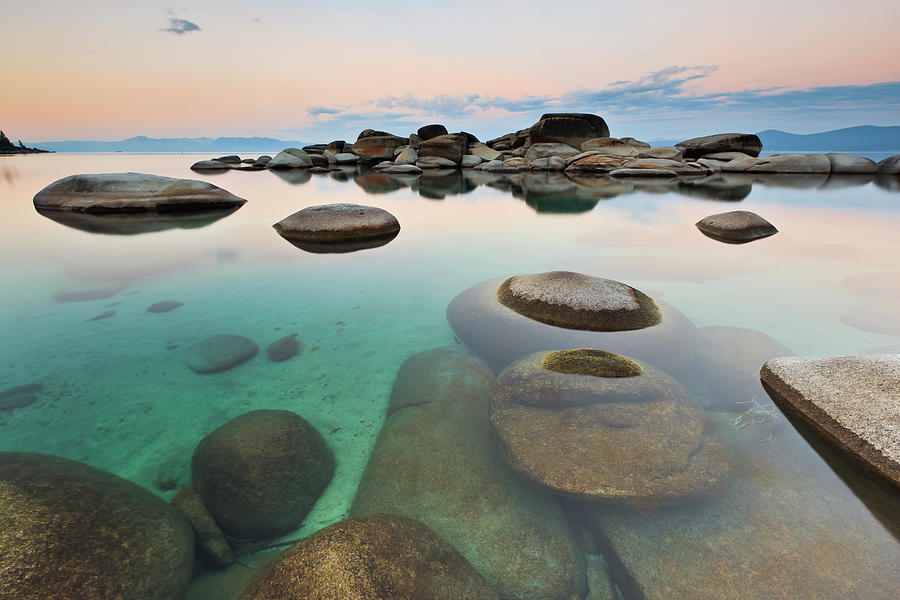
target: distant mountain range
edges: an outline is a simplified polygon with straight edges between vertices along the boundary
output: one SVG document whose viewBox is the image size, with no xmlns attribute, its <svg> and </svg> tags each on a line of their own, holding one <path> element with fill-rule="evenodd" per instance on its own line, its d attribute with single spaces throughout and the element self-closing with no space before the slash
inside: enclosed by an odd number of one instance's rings
<svg viewBox="0 0 900 600">
<path fill-rule="evenodd" d="M 174 138 L 152 138 L 144 136 L 138 136 L 119 141 L 56 141 L 40 142 L 35 146 L 59 152 L 199 152 L 213 153 L 234 152 L 276 152 L 289 147 L 302 147 L 308 143 L 294 140 L 282 140 L 264 137 Z"/>
<path fill-rule="evenodd" d="M 176 138 L 153 138 L 138 136 L 119 141 L 54 141 L 36 143 L 35 147 L 60 152 L 190 152 L 220 153 L 231 152 L 275 152 L 288 147 L 301 147 L 310 143 L 293 140 L 282 140 L 264 137 Z M 812 134 L 794 134 L 778 130 L 767 130 L 758 133 L 765 151 L 791 151 L 900 152 L 900 126 L 869 126 L 852 127 Z M 653 146 L 670 146 L 682 140 L 652 140 Z M 331 140 L 318 140 L 324 143 Z"/>
</svg>

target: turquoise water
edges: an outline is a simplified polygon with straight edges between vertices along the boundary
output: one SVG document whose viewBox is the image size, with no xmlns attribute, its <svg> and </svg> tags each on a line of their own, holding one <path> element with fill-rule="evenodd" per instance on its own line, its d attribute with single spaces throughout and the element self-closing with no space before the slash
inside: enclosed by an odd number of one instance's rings
<svg viewBox="0 0 900 600">
<path fill-rule="evenodd" d="M 44 452 L 82 461 L 134 481 L 168 499 L 175 488 L 189 485 L 191 452 L 202 437 L 232 417 L 259 408 L 287 409 L 302 415 L 323 434 L 338 460 L 334 479 L 294 537 L 305 536 L 346 516 L 383 421 L 397 369 L 413 354 L 459 343 L 444 314 L 453 297 L 478 282 L 518 273 L 567 270 L 623 281 L 677 308 L 698 327 L 729 326 L 760 331 L 800 355 L 848 354 L 900 345 L 900 267 L 900 194 L 870 181 L 784 178 L 729 181 L 725 189 L 742 200 L 719 201 L 695 187 L 581 185 L 552 175 L 513 180 L 477 174 L 394 180 L 382 175 L 235 172 L 206 176 L 187 170 L 196 157 L 181 155 L 59 155 L 0 158 L 0 278 L 0 332 L 0 390 L 36 382 L 44 386 L 35 404 L 0 412 L 0 450 Z M 602 528 L 611 545 L 587 550 L 594 575 L 593 597 L 829 597 L 855 593 L 867 598 L 895 598 L 900 590 L 898 529 L 861 490 L 847 486 L 766 399 L 760 387 L 757 403 L 774 412 L 758 425 L 739 427 L 739 409 L 708 411 L 736 459 L 734 493 L 721 503 L 645 511 L 602 508 L 585 529 Z M 91 234 L 37 215 L 30 200 L 44 185 L 69 174 L 126 171 L 208 180 L 249 201 L 238 211 L 203 227 L 127 235 Z M 403 227 L 398 237 L 381 248 L 345 254 L 310 254 L 279 238 L 270 225 L 307 206 L 337 202 L 377 205 L 395 215 Z M 264 352 L 237 368 L 215 375 L 196 375 L 181 362 L 180 352 L 193 343 L 221 332 L 251 337 L 262 349 L 285 334 L 298 333 L 303 353 L 283 364 L 266 360 Z M 756 211 L 780 228 L 774 237 L 739 246 L 716 243 L 692 225 L 706 215 L 736 209 Z M 704 384 L 692 373 L 673 373 L 707 406 Z M 88 291 L 108 296 L 93 300 L 59 303 L 59 294 Z M 145 311 L 152 303 L 172 299 L 184 306 L 158 315 Z M 713 556 L 723 557 L 713 576 L 704 570 L 715 539 Z M 786 574 L 775 588 L 764 587 L 778 568 Z M 678 586 L 689 579 L 695 587 L 690 596 Z M 751 401 L 756 388 L 734 392 Z M 617 591 L 599 591 L 609 577 Z M 776 475 L 752 477 L 760 468 Z"/>
</svg>

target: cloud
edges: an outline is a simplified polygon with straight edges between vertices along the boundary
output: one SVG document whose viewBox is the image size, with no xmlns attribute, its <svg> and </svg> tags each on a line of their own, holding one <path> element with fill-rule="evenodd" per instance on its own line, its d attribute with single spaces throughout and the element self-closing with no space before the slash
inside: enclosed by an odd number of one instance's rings
<svg viewBox="0 0 900 600">
<path fill-rule="evenodd" d="M 169 18 L 169 27 L 160 29 L 160 31 L 172 33 L 178 35 L 182 35 L 194 31 L 201 31 L 201 28 L 196 24 L 188 20 L 177 18 Z"/>
<path fill-rule="evenodd" d="M 531 95 L 509 98 L 472 93 L 421 97 L 410 94 L 386 96 L 354 104 L 329 107 L 318 106 L 307 108 L 309 133 L 355 127 L 372 127 L 390 130 L 436 121 L 446 123 L 453 128 L 492 128 L 492 135 L 528 126 L 544 112 L 584 112 L 600 114 L 612 124 L 646 129 L 645 135 L 665 135 L 688 128 L 711 128 L 720 127 L 754 130 L 772 127 L 803 128 L 820 131 L 836 126 L 884 121 L 897 121 L 900 116 L 900 81 L 857 85 L 823 86 L 799 89 L 783 87 L 756 88 L 715 93 L 697 93 L 692 84 L 717 72 L 717 65 L 673 66 L 645 74 L 635 80 L 617 81 L 599 89 L 579 88 L 557 95 Z"/>
</svg>

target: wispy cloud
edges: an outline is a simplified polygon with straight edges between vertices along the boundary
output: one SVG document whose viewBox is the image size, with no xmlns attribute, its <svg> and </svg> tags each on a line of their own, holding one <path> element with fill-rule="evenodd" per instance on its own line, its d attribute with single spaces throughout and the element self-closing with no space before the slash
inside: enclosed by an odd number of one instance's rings
<svg viewBox="0 0 900 600">
<path fill-rule="evenodd" d="M 166 32 L 178 35 L 182 35 L 194 31 L 201 31 L 201 28 L 196 24 L 185 19 L 177 18 L 168 18 L 169 26 L 165 28 L 161 28 L 160 31 Z"/>
<path fill-rule="evenodd" d="M 771 119 L 779 118 L 782 124 L 794 118 L 798 125 L 838 114 L 846 115 L 855 112 L 865 123 L 873 120 L 875 115 L 893 114 L 900 118 L 900 81 L 860 85 L 827 86 L 799 89 L 780 87 L 757 88 L 718 93 L 697 93 L 691 84 L 712 75 L 719 68 L 714 65 L 700 66 L 673 66 L 646 74 L 634 80 L 614 82 L 601 89 L 582 88 L 570 90 L 560 95 L 527 95 L 515 98 L 468 94 L 419 97 L 411 94 L 386 96 L 355 104 L 330 107 L 317 106 L 306 109 L 309 123 L 313 129 L 359 126 L 382 128 L 399 127 L 437 121 L 465 126 L 481 123 L 496 125 L 504 123 L 526 126 L 544 112 L 587 112 L 600 114 L 615 123 L 631 124 L 639 122 L 692 122 L 694 126 L 705 121 L 711 126 L 716 119 L 726 122 Z"/>
</svg>

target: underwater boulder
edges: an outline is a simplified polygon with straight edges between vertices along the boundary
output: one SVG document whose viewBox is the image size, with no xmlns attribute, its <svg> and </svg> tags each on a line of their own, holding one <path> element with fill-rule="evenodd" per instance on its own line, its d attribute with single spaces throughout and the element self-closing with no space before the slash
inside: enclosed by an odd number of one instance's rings
<svg viewBox="0 0 900 600">
<path fill-rule="evenodd" d="M 161 313 L 168 312 L 177 308 L 183 305 L 183 303 L 178 301 L 172 300 L 166 300 L 164 301 L 157 302 L 151 305 L 147 308 L 147 312 L 156 313 Z"/>
<path fill-rule="evenodd" d="M 0 411 L 5 410 L 10 410 L 27 406 L 37 401 L 39 395 L 43 389 L 43 385 L 38 383 L 33 383 L 16 386 L 0 391 Z"/>
<path fill-rule="evenodd" d="M 515 472 L 553 493 L 574 499 L 597 500 L 638 507 L 666 506 L 718 495 L 727 487 L 731 474 L 730 458 L 717 434 L 709 428 L 702 410 L 679 383 L 659 370 L 626 357 L 596 349 L 575 349 L 532 354 L 506 368 L 499 376 L 492 398 L 491 419 L 501 450 Z"/>
<path fill-rule="evenodd" d="M 191 487 L 186 487 L 177 491 L 171 500 L 172 504 L 180 509 L 188 519 L 195 533 L 196 541 L 204 556 L 212 562 L 216 567 L 227 567 L 236 560 L 223 532 L 218 526 L 200 496 Z"/>
<path fill-rule="evenodd" d="M 238 600 L 392 600 L 498 600 L 498 596 L 460 553 L 423 524 L 404 517 L 389 515 L 370 515 L 341 521 L 323 529 L 293 546 L 276 558 L 251 581 Z"/>
<path fill-rule="evenodd" d="M 527 598 L 531 600 L 554 600 L 579 595 L 585 587 L 584 558 L 560 504 L 554 498 L 517 477 L 507 466 L 494 440 L 489 414 L 490 396 L 495 377 L 487 366 L 467 353 L 454 348 L 442 348 L 413 355 L 402 364 L 393 387 L 387 417 L 372 452 L 351 509 L 350 516 L 379 513 L 402 515 L 422 522 L 453 545 L 503 598 Z"/>
<path fill-rule="evenodd" d="M 297 340 L 298 334 L 294 333 L 280 338 L 268 346 L 266 351 L 269 359 L 275 362 L 283 361 L 293 357 L 300 352 L 301 346 Z"/>
<path fill-rule="evenodd" d="M 447 307 L 447 318 L 457 337 L 497 371 L 525 355 L 543 350 L 566 349 L 577 347 L 595 347 L 644 360 L 668 372 L 676 372 L 687 366 L 694 358 L 696 329 L 689 319 L 670 305 L 650 298 L 631 287 L 615 281 L 575 274 L 571 277 L 564 275 L 559 279 L 566 286 L 556 286 L 557 277 L 530 276 L 512 282 L 522 282 L 503 292 L 515 306 L 542 319 L 537 320 L 506 306 L 498 298 L 499 288 L 511 278 L 492 279 L 473 286 L 456 296 Z M 592 331 L 575 329 L 548 324 L 544 321 L 591 327 Z M 548 282 L 546 300 L 542 300 L 541 290 L 537 283 Z M 609 297 L 594 297 L 590 293 L 601 294 L 609 289 Z"/>
<path fill-rule="evenodd" d="M 720 213 L 708 216 L 696 223 L 696 227 L 706 236 L 721 242 L 736 244 L 742 244 L 773 235 L 779 231 L 767 220 L 755 213 L 748 211 L 732 211 L 724 213 Z"/>
<path fill-rule="evenodd" d="M 191 461 L 192 487 L 203 500 L 219 526 L 229 536 L 244 539 L 262 539 L 285 534 L 297 528 L 331 480 L 335 466 L 334 455 L 319 432 L 298 414 L 282 410 L 256 410 L 234 418 L 204 437 L 195 450 Z"/>
<path fill-rule="evenodd" d="M 51 455 L 20 452 L 2 452 L 0 456 L 0 597 L 18 600 L 65 600 L 76 598 L 103 600 L 179 600 L 188 586 L 193 568 L 194 534 L 182 513 L 150 492 L 131 482 L 82 463 Z"/>
<path fill-rule="evenodd" d="M 185 350 L 182 359 L 185 365 L 198 374 L 210 374 L 222 372 L 235 367 L 255 357 L 258 351 L 257 345 L 250 339 L 242 336 L 231 334 L 218 334 L 205 339 L 192 345 Z"/>
</svg>

